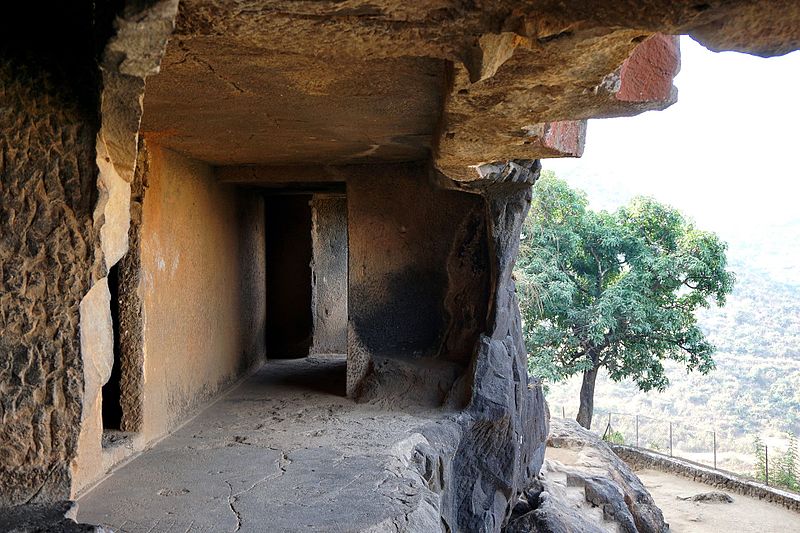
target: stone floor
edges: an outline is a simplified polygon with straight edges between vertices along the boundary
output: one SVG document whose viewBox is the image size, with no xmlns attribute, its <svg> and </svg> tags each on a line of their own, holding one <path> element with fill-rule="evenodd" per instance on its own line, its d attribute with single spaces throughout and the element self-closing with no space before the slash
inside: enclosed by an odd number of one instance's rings
<svg viewBox="0 0 800 533">
<path fill-rule="evenodd" d="M 78 521 L 106 525 L 119 532 L 186 532 L 397 531 L 413 523 L 438 525 L 437 502 L 413 463 L 413 446 L 423 438 L 414 429 L 443 417 L 443 413 L 411 414 L 367 404 L 357 404 L 344 397 L 346 363 L 342 357 L 314 357 L 298 360 L 272 361 L 180 429 L 124 466 L 79 499 Z"/>
</svg>

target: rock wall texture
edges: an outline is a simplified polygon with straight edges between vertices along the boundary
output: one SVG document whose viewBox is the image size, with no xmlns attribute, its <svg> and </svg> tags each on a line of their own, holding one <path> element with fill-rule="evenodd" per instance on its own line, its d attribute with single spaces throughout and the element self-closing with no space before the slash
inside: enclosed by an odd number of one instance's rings
<svg viewBox="0 0 800 533">
<path fill-rule="evenodd" d="M 141 235 L 144 197 L 149 171 L 149 158 L 144 141 L 140 138 L 136 168 L 131 183 L 130 212 L 130 226 L 128 234 L 128 250 L 118 264 L 118 270 L 116 295 L 119 307 L 117 331 L 119 338 L 117 339 L 120 358 L 119 363 L 119 400 L 122 413 L 120 430 L 128 432 L 141 431 L 144 417 L 143 408 L 144 386 L 144 327 L 142 294 L 139 289 L 142 281 L 141 254 Z"/>
<path fill-rule="evenodd" d="M 464 532 L 499 532 L 506 523 L 519 496 L 537 474 L 542 464 L 548 427 L 543 395 L 537 383 L 528 377 L 518 304 L 511 275 L 519 244 L 519 229 L 530 205 L 531 193 L 530 185 L 538 176 L 538 162 L 526 162 L 515 168 L 526 167 L 527 171 L 493 175 L 494 182 L 472 192 L 481 203 L 488 254 L 480 261 L 488 270 L 488 309 L 483 328 L 474 340 L 468 367 L 459 372 L 446 396 L 450 414 L 448 420 L 428 425 L 418 430 L 424 439 L 415 447 L 413 457 L 420 474 L 433 492 L 443 531 Z M 420 366 L 411 375 L 422 381 L 421 375 L 430 373 L 430 367 Z M 472 303 L 480 301 L 484 294 L 474 294 Z M 411 379 L 400 374 L 394 374 L 401 379 Z"/>
<path fill-rule="evenodd" d="M 339 164 L 422 160 L 431 149 L 434 164 L 452 179 L 477 180 L 476 165 L 507 160 L 581 155 L 584 131 L 581 121 L 590 117 L 629 115 L 666 107 L 676 100 L 671 81 L 679 66 L 674 38 L 659 36 L 648 42 L 655 34 L 692 34 L 711 48 L 747 51 L 764 55 L 782 54 L 800 46 L 800 8 L 791 0 L 739 0 L 706 2 L 661 0 L 586 1 L 580 0 L 502 0 L 491 2 L 372 0 L 299 2 L 285 1 L 255 3 L 244 0 L 183 0 L 174 37 L 168 48 L 163 75 L 153 81 L 152 119 L 145 126 L 161 135 L 165 144 L 219 164 Z M 639 91 L 631 98 L 630 86 L 647 77 L 658 91 Z M 248 132 L 235 126 L 243 119 L 253 125 Z M 190 119 L 201 112 L 204 121 Z"/>
<path fill-rule="evenodd" d="M 569 460 L 548 458 L 540 476 L 525 493 L 516 506 L 506 531 L 510 533 L 526 533 L 530 531 L 581 531 L 592 533 L 615 530 L 627 533 L 666 533 L 670 530 L 662 513 L 645 487 L 629 466 L 618 457 L 606 443 L 571 420 L 552 419 L 547 445 L 554 449 L 566 450 Z"/>
<path fill-rule="evenodd" d="M 437 376 L 431 384 L 436 406 L 441 404 L 453 378 L 449 376 L 453 368 L 450 364 L 439 365 L 437 361 L 448 359 L 438 353 L 451 321 L 460 318 L 445 311 L 445 302 L 448 289 L 448 261 L 458 241 L 474 237 L 462 235 L 464 225 L 483 210 L 480 197 L 462 192 L 438 189 L 429 182 L 425 168 L 418 165 L 399 165 L 385 175 L 357 176 L 347 181 L 349 244 L 349 285 L 348 392 L 357 397 L 364 378 L 373 369 L 375 356 L 402 361 L 401 365 L 413 365 L 422 361 L 435 367 L 443 366 L 442 384 L 436 387 Z M 402 393 L 402 388 L 395 391 L 399 397 L 414 396 Z M 391 371 L 403 372 L 390 361 Z M 466 359 L 461 355 L 464 365 L 472 354 L 471 348 Z M 390 380 L 383 384 L 392 387 Z M 435 374 L 439 369 L 429 368 Z"/>
<path fill-rule="evenodd" d="M 100 8 L 93 4 L 93 9 L 117 9 L 113 23 L 99 51 L 97 66 L 102 77 L 102 91 L 99 102 L 100 125 L 95 144 L 95 162 L 98 170 L 96 186 L 98 193 L 93 215 L 95 267 L 91 286 L 82 299 L 79 307 L 81 356 L 83 367 L 83 395 L 77 455 L 71 464 L 74 492 L 101 476 L 112 462 L 119 459 L 103 448 L 102 388 L 110 379 L 113 367 L 115 339 L 107 272 L 125 254 L 128 244 L 131 186 L 137 155 L 139 129 L 145 78 L 157 72 L 167 39 L 172 31 L 177 10 L 177 0 L 133 0 L 129 2 L 107 3 Z"/>
<path fill-rule="evenodd" d="M 453 511 L 458 531 L 499 531 L 509 516 L 518 494 L 540 469 L 544 455 L 547 421 L 542 391 L 527 375 L 527 355 L 522 337 L 521 322 L 512 273 L 519 246 L 519 230 L 530 205 L 531 195 L 530 183 L 538 176 L 538 172 L 530 175 L 531 181 L 527 183 L 495 183 L 483 192 L 486 206 L 492 278 L 489 323 L 487 331 L 480 338 L 468 378 L 464 383 L 470 399 L 468 406 L 459 422 L 463 429 L 463 435 L 453 461 Z"/>
<path fill-rule="evenodd" d="M 16 17 L 2 17 L 0 24 L 0 458 L 0 505 L 69 498 L 71 475 L 69 465 L 76 452 L 82 406 L 83 380 L 79 338 L 79 304 L 90 285 L 96 266 L 92 214 L 97 196 L 94 144 L 98 128 L 99 81 L 97 72 L 95 37 L 101 30 L 93 24 L 92 2 L 82 2 L 43 13 L 26 8 Z"/>
<path fill-rule="evenodd" d="M 264 208 L 262 198 L 216 182 L 209 166 L 147 142 L 146 189 L 143 202 L 140 235 L 140 269 L 138 290 L 142 300 L 144 373 L 143 431 L 148 440 L 172 430 L 191 410 L 265 358 L 265 334 Z"/>
<path fill-rule="evenodd" d="M 0 210 L 4 210 L 0 235 L 0 273 L 3 369 L 0 373 L 3 401 L 0 440 L 6 460 L 0 467 L 0 504 L 56 500 L 70 496 L 82 451 L 97 456 L 100 448 L 100 387 L 110 368 L 110 313 L 105 271 L 125 252 L 128 210 L 128 185 L 117 172 L 118 152 L 127 151 L 127 180 L 133 171 L 144 77 L 156 69 L 178 5 L 173 1 L 118 3 L 75 2 L 46 8 L 22 4 L 0 22 L 0 124 L 4 135 L 0 165 Z M 106 51 L 106 43 L 121 45 L 125 50 Z M 132 27 L 127 16 L 137 21 Z"/>
<path fill-rule="evenodd" d="M 348 251 L 347 201 L 343 195 L 334 196 L 322 194 L 314 194 L 312 201 L 312 287 L 313 341 L 310 353 L 319 354 L 343 354 L 347 351 Z"/>
</svg>

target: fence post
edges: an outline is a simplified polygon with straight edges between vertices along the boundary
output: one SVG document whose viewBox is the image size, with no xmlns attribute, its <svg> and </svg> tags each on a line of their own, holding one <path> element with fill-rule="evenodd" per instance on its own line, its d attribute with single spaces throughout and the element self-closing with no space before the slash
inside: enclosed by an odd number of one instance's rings
<svg viewBox="0 0 800 533">
<path fill-rule="evenodd" d="M 562 404 L 562 418 L 566 418 L 565 412 L 565 408 Z"/>
<path fill-rule="evenodd" d="M 671 420 L 669 422 L 669 445 L 670 457 L 674 456 L 673 455 L 673 426 Z"/>
<path fill-rule="evenodd" d="M 713 445 L 713 463 L 714 469 L 717 469 L 717 450 L 716 439 L 716 435 L 715 431 L 712 431 Z"/>
<path fill-rule="evenodd" d="M 635 426 L 636 442 L 636 446 L 638 449 L 639 445 L 639 414 L 635 415 Z"/>
<path fill-rule="evenodd" d="M 767 486 L 769 486 L 769 465 L 768 446 L 765 444 L 764 448 L 765 452 L 765 481 Z"/>
</svg>

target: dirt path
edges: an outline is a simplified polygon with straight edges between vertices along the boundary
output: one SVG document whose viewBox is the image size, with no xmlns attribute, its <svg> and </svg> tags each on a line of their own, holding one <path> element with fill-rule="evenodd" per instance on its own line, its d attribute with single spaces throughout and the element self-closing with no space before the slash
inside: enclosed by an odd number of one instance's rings
<svg viewBox="0 0 800 533">
<path fill-rule="evenodd" d="M 688 479 L 654 470 L 642 470 L 636 472 L 663 512 L 666 520 L 670 525 L 672 533 L 800 533 L 800 513 L 795 513 L 777 505 L 734 493 L 728 493 L 734 499 L 734 503 L 705 503 L 679 500 L 678 497 L 686 497 L 700 493 L 714 491 L 713 487 L 695 482 Z"/>
</svg>

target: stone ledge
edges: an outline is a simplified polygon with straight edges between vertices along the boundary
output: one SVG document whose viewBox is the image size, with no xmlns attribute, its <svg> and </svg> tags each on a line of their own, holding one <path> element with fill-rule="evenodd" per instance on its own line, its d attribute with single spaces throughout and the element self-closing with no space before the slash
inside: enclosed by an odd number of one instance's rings
<svg viewBox="0 0 800 533">
<path fill-rule="evenodd" d="M 763 483 L 743 478 L 730 473 L 704 466 L 687 460 L 670 457 L 654 452 L 624 445 L 610 444 L 613 451 L 634 469 L 650 468 L 679 475 L 707 485 L 764 500 L 781 505 L 793 511 L 800 512 L 800 494 L 794 493 L 769 486 Z"/>
<path fill-rule="evenodd" d="M 74 520 L 77 512 L 77 503 L 66 500 L 46 504 L 38 503 L 25 504 L 11 507 L 0 507 L 0 531 L 11 533 L 111 533 L 111 530 L 98 526 L 78 523 Z"/>
</svg>

